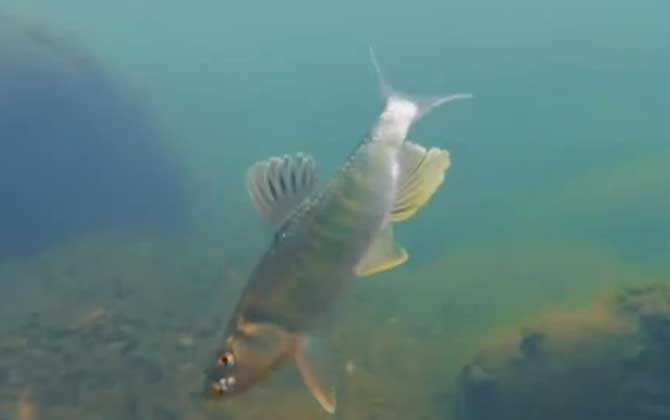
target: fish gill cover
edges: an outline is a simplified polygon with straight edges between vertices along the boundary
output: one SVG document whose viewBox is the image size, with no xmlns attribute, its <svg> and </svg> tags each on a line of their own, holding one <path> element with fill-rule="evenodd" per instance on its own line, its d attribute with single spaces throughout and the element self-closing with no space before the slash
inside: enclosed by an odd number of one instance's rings
<svg viewBox="0 0 670 420">
<path fill-rule="evenodd" d="M 63 39 L 54 31 L 10 17 L 0 12 L 0 139 L 0 257 L 33 253 L 62 239 L 99 228 L 176 225 L 184 216 L 184 179 L 182 169 L 164 146 L 160 131 L 142 100 L 134 97 L 113 81 L 95 60 L 75 45 Z"/>
</svg>

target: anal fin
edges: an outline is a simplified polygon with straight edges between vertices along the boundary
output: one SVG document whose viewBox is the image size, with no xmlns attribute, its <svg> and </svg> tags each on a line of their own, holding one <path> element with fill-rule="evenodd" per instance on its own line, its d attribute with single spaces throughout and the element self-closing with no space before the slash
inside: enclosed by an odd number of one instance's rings
<svg viewBox="0 0 670 420">
<path fill-rule="evenodd" d="M 401 174 L 396 201 L 391 216 L 394 223 L 409 219 L 422 207 L 428 202 L 443 182 L 445 174 L 451 164 L 449 151 L 436 148 L 432 148 L 428 150 L 421 146 L 408 141 L 403 144 L 400 156 Z"/>
<path fill-rule="evenodd" d="M 354 269 L 355 274 L 362 277 L 368 276 L 395 268 L 405 262 L 408 258 L 407 252 L 395 242 L 392 224 L 390 223 L 382 229 L 371 243 L 366 255 L 359 262 Z"/>
<path fill-rule="evenodd" d="M 303 337 L 295 353 L 295 361 L 305 384 L 315 398 L 326 412 L 330 414 L 334 414 L 336 410 L 335 385 L 336 373 L 334 367 L 334 361 L 329 353 L 324 347 L 323 339 L 319 339 L 311 337 Z"/>
</svg>

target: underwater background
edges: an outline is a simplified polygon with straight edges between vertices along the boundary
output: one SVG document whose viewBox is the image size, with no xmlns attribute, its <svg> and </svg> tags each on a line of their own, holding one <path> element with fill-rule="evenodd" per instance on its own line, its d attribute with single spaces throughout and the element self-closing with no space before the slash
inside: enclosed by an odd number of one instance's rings
<svg viewBox="0 0 670 420">
<path fill-rule="evenodd" d="M 244 171 L 256 161 L 286 153 L 305 152 L 315 156 L 323 180 L 331 176 L 375 120 L 383 105 L 367 47 L 373 45 L 388 80 L 400 90 L 418 94 L 471 93 L 477 97 L 436 110 L 419 123 L 409 137 L 419 144 L 449 149 L 453 162 L 443 187 L 421 214 L 398 229 L 397 238 L 411 256 L 400 268 L 357 283 L 343 304 L 332 340 L 339 362 L 338 417 L 344 419 L 669 419 L 670 413 L 670 147 L 668 112 L 670 108 L 670 3 L 649 0 L 481 1 L 200 2 L 0 0 L 0 419 L 328 419 L 289 367 L 243 396 L 221 404 L 201 399 L 202 376 L 248 273 L 271 239 L 271 229 L 252 211 L 244 186 Z"/>
</svg>

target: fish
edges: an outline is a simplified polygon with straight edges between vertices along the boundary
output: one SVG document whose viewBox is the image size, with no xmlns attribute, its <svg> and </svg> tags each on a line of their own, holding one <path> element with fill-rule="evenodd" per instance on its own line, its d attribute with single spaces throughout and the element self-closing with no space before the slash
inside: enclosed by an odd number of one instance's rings
<svg viewBox="0 0 670 420">
<path fill-rule="evenodd" d="M 327 342 L 334 323 L 337 303 L 357 278 L 370 276 L 398 267 L 408 259 L 408 252 L 395 241 L 393 230 L 394 225 L 412 218 L 431 198 L 439 188 L 451 163 L 449 151 L 438 148 L 426 148 L 406 139 L 413 124 L 434 109 L 453 100 L 472 98 L 470 94 L 427 97 L 410 96 L 393 89 L 384 77 L 373 49 L 369 48 L 370 58 L 377 76 L 385 106 L 374 124 L 330 181 L 319 189 L 316 160 L 306 153 L 278 156 L 252 164 L 246 175 L 246 186 L 253 206 L 262 218 L 272 224 L 275 229 L 271 244 L 251 273 L 226 328 L 225 333 L 207 372 L 207 392 L 213 399 L 227 399 L 242 394 L 269 377 L 278 368 L 294 360 L 306 386 L 324 410 L 332 415 L 336 410 L 336 370 Z"/>
</svg>

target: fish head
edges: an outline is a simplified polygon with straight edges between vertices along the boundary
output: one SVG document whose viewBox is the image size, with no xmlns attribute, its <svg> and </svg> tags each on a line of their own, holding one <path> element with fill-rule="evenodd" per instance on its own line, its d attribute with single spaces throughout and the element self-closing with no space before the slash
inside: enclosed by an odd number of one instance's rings
<svg viewBox="0 0 670 420">
<path fill-rule="evenodd" d="M 224 399 L 239 395 L 263 380 L 273 371 L 287 360 L 293 357 L 298 343 L 294 336 L 278 325 L 267 323 L 253 323 L 240 320 L 233 331 L 227 335 L 222 346 L 216 355 L 213 367 L 208 372 L 208 396 L 218 399 Z"/>
</svg>

